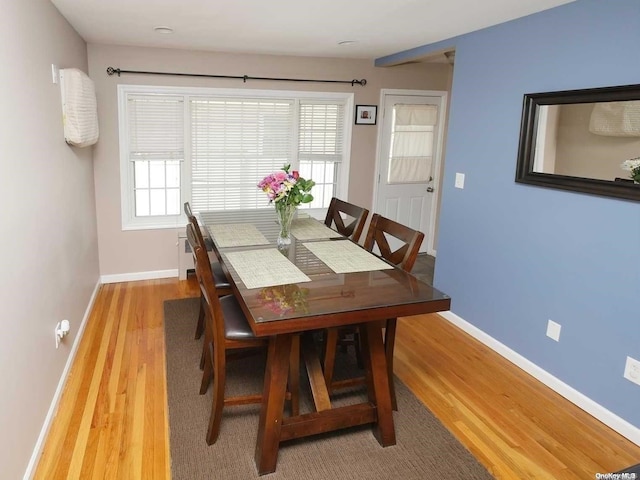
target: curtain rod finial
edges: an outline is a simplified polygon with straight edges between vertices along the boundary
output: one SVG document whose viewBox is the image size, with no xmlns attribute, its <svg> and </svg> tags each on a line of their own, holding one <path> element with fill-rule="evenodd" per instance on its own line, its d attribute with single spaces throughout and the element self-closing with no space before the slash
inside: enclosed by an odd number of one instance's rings
<svg viewBox="0 0 640 480">
<path fill-rule="evenodd" d="M 120 69 L 115 69 L 112 67 L 108 67 L 106 71 L 109 76 L 115 75 L 116 73 L 119 77 L 121 72 Z"/>
</svg>

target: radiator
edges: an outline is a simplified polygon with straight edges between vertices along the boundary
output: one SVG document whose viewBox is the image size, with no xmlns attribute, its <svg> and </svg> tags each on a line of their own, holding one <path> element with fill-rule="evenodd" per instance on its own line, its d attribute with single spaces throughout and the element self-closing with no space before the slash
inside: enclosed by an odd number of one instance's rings
<svg viewBox="0 0 640 480">
<path fill-rule="evenodd" d="M 181 231 L 178 235 L 178 258 L 179 280 L 186 280 L 188 271 L 194 269 L 193 255 L 189 246 L 186 235 L 186 231 Z"/>
</svg>

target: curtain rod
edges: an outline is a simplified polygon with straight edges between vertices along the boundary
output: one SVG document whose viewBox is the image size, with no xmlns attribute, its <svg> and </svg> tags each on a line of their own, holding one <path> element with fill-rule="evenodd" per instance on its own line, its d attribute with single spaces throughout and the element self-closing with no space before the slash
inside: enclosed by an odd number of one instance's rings
<svg viewBox="0 0 640 480">
<path fill-rule="evenodd" d="M 245 75 L 239 76 L 225 75 L 203 74 L 178 73 L 162 72 L 123 70 L 118 68 L 108 67 L 106 72 L 110 76 L 116 74 L 119 76 L 122 74 L 135 74 L 158 75 L 180 76 L 199 77 L 237 79 L 242 79 L 245 84 L 247 80 L 260 80 L 277 81 L 300 82 L 330 83 L 351 84 L 351 86 L 358 85 L 365 86 L 367 83 L 366 79 L 356 80 L 327 80 L 305 79 L 282 78 L 272 77 L 257 77 Z"/>
</svg>

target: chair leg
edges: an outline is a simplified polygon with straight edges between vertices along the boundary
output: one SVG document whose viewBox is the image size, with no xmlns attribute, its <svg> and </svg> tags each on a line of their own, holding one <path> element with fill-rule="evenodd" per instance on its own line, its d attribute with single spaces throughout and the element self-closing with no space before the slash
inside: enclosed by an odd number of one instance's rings
<svg viewBox="0 0 640 480">
<path fill-rule="evenodd" d="M 289 379 L 289 388 L 291 396 L 290 406 L 291 416 L 299 416 L 299 403 L 300 381 L 300 335 L 298 334 L 292 337 L 292 342 L 290 358 Z"/>
<path fill-rule="evenodd" d="M 329 394 L 332 393 L 331 385 L 333 380 L 333 375 L 335 360 L 338 338 L 338 328 L 328 328 L 325 332 L 325 338 L 323 366 L 324 379 Z"/>
<path fill-rule="evenodd" d="M 209 347 L 203 350 L 204 365 L 200 389 L 200 396 L 206 393 L 211 380 L 213 375 L 213 347 L 211 343 L 205 342 L 205 346 Z M 209 354 L 205 354 L 206 351 Z"/>
<path fill-rule="evenodd" d="M 201 294 L 200 301 L 200 306 L 199 313 L 196 330 L 195 335 L 195 340 L 200 339 L 204 331 L 205 315 L 205 301 L 203 296 Z M 201 367 L 202 369 L 202 364 Z"/>
<path fill-rule="evenodd" d="M 358 368 L 364 371 L 364 362 L 362 356 L 360 329 L 358 327 L 354 333 L 354 346 Z"/>
<path fill-rule="evenodd" d="M 384 342 L 386 360 L 389 383 L 389 387 L 393 410 L 398 411 L 397 405 L 394 382 L 393 365 L 393 361 L 395 338 L 396 333 L 397 319 L 388 319 L 386 323 Z"/>
<path fill-rule="evenodd" d="M 210 328 L 206 325 L 209 320 L 207 316 L 205 316 L 204 323 L 205 324 L 204 337 L 200 361 L 200 370 L 204 370 L 205 360 L 208 354 L 209 345 L 212 345 L 213 340 L 211 337 L 211 333 Z"/>
<path fill-rule="evenodd" d="M 206 439 L 208 445 L 214 444 L 218 438 L 222 416 L 222 412 L 224 404 L 224 399 L 226 375 L 226 360 L 224 351 L 220 352 L 214 352 L 211 345 L 210 352 L 210 356 L 214 371 L 213 380 L 213 391 L 211 412 L 209 422 Z"/>
<path fill-rule="evenodd" d="M 201 355 L 199 367 L 200 367 L 200 370 L 203 370 L 205 365 L 205 358 L 206 360 L 208 346 L 210 342 L 208 339 L 208 335 L 205 331 L 205 337 L 203 342 Z"/>
</svg>

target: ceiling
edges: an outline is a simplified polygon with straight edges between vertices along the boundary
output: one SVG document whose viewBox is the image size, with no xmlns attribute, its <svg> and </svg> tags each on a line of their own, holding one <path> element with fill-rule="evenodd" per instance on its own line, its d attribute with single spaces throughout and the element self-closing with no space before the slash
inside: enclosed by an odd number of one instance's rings
<svg viewBox="0 0 640 480">
<path fill-rule="evenodd" d="M 567 3 L 573 0 L 352 0 L 243 0 L 51 0 L 87 43 L 157 47 L 240 53 L 276 54 L 304 56 L 374 59 L 449 38 Z M 161 34 L 154 31 L 157 26 L 172 27 L 172 34 Z M 345 41 L 356 42 L 348 45 L 338 45 Z"/>
</svg>

